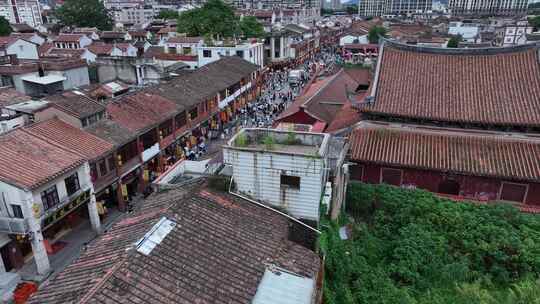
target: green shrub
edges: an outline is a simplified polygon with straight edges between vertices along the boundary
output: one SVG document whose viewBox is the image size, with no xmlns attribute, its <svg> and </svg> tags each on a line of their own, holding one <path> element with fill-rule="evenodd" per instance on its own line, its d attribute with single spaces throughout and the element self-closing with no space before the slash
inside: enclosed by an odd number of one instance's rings
<svg viewBox="0 0 540 304">
<path fill-rule="evenodd" d="M 467 203 L 459 203 L 437 197 L 428 192 L 420 190 L 407 190 L 385 185 L 371 185 L 351 183 L 347 189 L 346 214 L 339 219 L 339 223 L 322 220 L 323 233 L 319 239 L 320 250 L 326 255 L 324 300 L 328 303 L 392 303 L 439 304 L 484 303 L 488 304 L 525 303 L 539 304 L 540 250 L 540 217 L 521 213 L 515 207 L 506 204 L 478 205 Z M 339 227 L 348 219 L 354 219 L 352 239 L 342 241 L 338 234 Z"/>
</svg>

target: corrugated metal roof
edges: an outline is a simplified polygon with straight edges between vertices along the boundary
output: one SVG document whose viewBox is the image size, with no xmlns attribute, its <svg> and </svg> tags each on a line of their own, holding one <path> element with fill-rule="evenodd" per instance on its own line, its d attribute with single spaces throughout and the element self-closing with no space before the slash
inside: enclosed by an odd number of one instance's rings
<svg viewBox="0 0 540 304">
<path fill-rule="evenodd" d="M 310 304 L 313 296 L 315 284 L 314 279 L 303 277 L 276 267 L 272 267 L 266 269 L 262 279 L 258 287 L 254 298 L 251 304 Z"/>
</svg>

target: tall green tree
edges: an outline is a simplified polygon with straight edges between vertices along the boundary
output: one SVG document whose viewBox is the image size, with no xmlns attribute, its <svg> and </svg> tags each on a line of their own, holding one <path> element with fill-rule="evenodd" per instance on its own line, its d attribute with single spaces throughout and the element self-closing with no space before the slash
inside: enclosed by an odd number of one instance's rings
<svg viewBox="0 0 540 304">
<path fill-rule="evenodd" d="M 450 38 L 447 44 L 447 47 L 450 48 L 458 48 L 459 46 L 459 44 L 462 40 L 460 36 L 454 36 Z"/>
<path fill-rule="evenodd" d="M 368 40 L 370 43 L 374 43 L 374 44 L 379 42 L 379 38 L 381 37 L 383 38 L 387 37 L 387 30 L 385 27 L 379 26 L 375 26 L 371 28 L 368 33 Z"/>
<path fill-rule="evenodd" d="M 112 17 L 108 10 L 104 7 L 103 2 L 99 0 L 66 0 L 62 6 L 55 11 L 55 15 L 63 26 L 89 27 L 95 27 L 101 30 L 108 30 L 112 29 L 113 23 Z"/>
<path fill-rule="evenodd" d="M 8 21 L 8 20 L 1 16 L 0 17 L 0 36 L 9 36 L 12 31 L 12 29 Z"/>
<path fill-rule="evenodd" d="M 535 16 L 528 18 L 528 23 L 533 27 L 535 31 L 538 31 L 540 28 L 540 16 Z M 540 3 L 539 4 L 540 6 Z"/>
<path fill-rule="evenodd" d="M 265 34 L 263 26 L 254 16 L 246 16 L 241 19 L 239 24 L 240 30 L 243 36 L 248 38 L 252 38 L 254 37 L 259 38 L 264 36 Z"/>
<path fill-rule="evenodd" d="M 181 13 L 178 19 L 177 32 L 185 33 L 191 36 L 210 36 L 217 39 L 236 37 L 242 35 L 246 37 L 255 37 L 262 36 L 263 32 L 262 25 L 254 18 L 245 17 L 241 22 L 239 17 L 235 15 L 232 7 L 220 0 L 209 0 L 205 5 L 200 8 L 191 10 Z"/>
<path fill-rule="evenodd" d="M 350 5 L 347 5 L 345 8 L 346 13 L 347 11 L 347 14 L 352 15 L 358 14 L 358 6 L 354 4 Z"/>
<path fill-rule="evenodd" d="M 178 12 L 173 10 L 166 9 L 159 12 L 158 17 L 160 19 L 177 19 L 179 16 Z"/>
</svg>

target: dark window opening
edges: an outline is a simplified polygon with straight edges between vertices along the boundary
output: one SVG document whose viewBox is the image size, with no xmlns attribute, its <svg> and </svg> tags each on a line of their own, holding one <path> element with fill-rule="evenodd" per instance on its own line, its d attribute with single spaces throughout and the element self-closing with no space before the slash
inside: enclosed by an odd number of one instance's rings
<svg viewBox="0 0 540 304">
<path fill-rule="evenodd" d="M 186 125 L 186 112 L 184 111 L 180 113 L 175 117 L 176 127 L 178 129 Z"/>
<path fill-rule="evenodd" d="M 501 200 L 516 202 L 523 203 L 525 199 L 527 191 L 527 185 L 523 184 L 507 183 L 503 183 L 502 186 L 500 197 Z"/>
<path fill-rule="evenodd" d="M 239 50 L 237 51 L 236 52 L 236 56 L 243 58 L 244 56 L 244 52 L 243 50 Z"/>
<path fill-rule="evenodd" d="M 110 171 L 114 170 L 116 166 L 115 160 L 113 156 L 112 156 L 108 158 L 107 163 L 108 161 L 109 171 Z"/>
<path fill-rule="evenodd" d="M 130 160 L 138 155 L 138 151 L 137 142 L 138 141 L 134 140 L 133 141 L 125 145 L 119 149 L 119 154 L 121 158 L 123 164 Z"/>
<path fill-rule="evenodd" d="M 151 147 L 156 143 L 157 143 L 157 137 L 156 130 L 154 129 L 152 129 L 141 136 L 140 139 L 142 143 L 143 149 L 145 150 Z"/>
<path fill-rule="evenodd" d="M 212 53 L 211 50 L 203 50 L 203 56 L 204 58 L 208 58 L 212 57 Z"/>
<path fill-rule="evenodd" d="M 300 189 L 300 177 L 296 176 L 284 175 L 282 174 L 280 177 L 280 186 L 285 186 L 289 188 L 296 189 Z"/>
<path fill-rule="evenodd" d="M 65 179 L 66 190 L 69 197 L 70 196 L 77 192 L 80 188 L 80 186 L 77 173 L 76 173 Z M 103 165 L 105 165 L 105 162 L 103 162 Z"/>
<path fill-rule="evenodd" d="M 191 111 L 190 109 L 189 116 L 191 120 L 196 119 L 198 115 L 198 110 L 196 106 L 195 109 L 194 107 Z"/>
<path fill-rule="evenodd" d="M 164 138 L 170 135 L 173 131 L 172 124 L 172 120 L 167 120 L 167 121 L 161 124 L 159 128 L 160 132 L 160 136 L 161 136 Z"/>
<path fill-rule="evenodd" d="M 95 163 L 91 163 L 93 164 L 90 164 L 90 173 L 93 181 L 95 181 L 96 180 L 98 176 L 97 167 Z"/>
<path fill-rule="evenodd" d="M 21 206 L 19 205 L 13 205 L 13 204 L 11 205 L 13 212 L 13 217 L 18 218 L 24 218 Z"/>
<path fill-rule="evenodd" d="M 391 185 L 397 186 L 401 186 L 402 172 L 402 170 L 397 169 L 383 168 L 382 170 L 381 179 L 381 183 L 385 183 Z"/>
<path fill-rule="evenodd" d="M 41 193 L 41 197 L 43 205 L 44 210 L 47 210 L 59 204 L 59 199 L 57 191 L 56 185 L 54 185 Z"/>
<path fill-rule="evenodd" d="M 362 180 L 364 167 L 362 165 L 356 164 L 350 167 L 350 178 L 354 180 L 358 180 L 360 181 Z"/>
<path fill-rule="evenodd" d="M 99 162 L 99 166 L 100 176 L 103 176 L 107 174 L 107 168 L 105 160 L 103 160 Z"/>
<path fill-rule="evenodd" d="M 460 185 L 457 181 L 449 179 L 446 179 L 441 182 L 438 187 L 438 192 L 444 194 L 455 195 L 459 195 L 460 191 Z"/>
</svg>

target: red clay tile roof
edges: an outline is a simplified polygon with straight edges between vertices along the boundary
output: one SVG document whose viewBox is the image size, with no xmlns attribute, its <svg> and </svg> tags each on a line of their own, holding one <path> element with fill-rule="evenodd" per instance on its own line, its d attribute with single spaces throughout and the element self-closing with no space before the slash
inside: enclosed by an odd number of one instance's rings
<svg viewBox="0 0 540 304">
<path fill-rule="evenodd" d="M 361 116 L 358 110 L 353 107 L 352 103 L 349 101 L 347 101 L 340 110 L 335 116 L 335 117 L 325 131 L 325 132 L 330 133 L 346 129 L 346 128 L 351 127 L 355 124 L 361 120 Z M 366 94 L 363 92 L 362 97 Z"/>
<path fill-rule="evenodd" d="M 203 40 L 205 38 L 201 37 L 184 37 L 179 36 L 175 37 L 172 37 L 170 38 L 165 42 L 170 43 L 178 43 L 180 44 L 185 43 L 189 43 L 189 44 L 193 43 L 197 43 Z"/>
<path fill-rule="evenodd" d="M 397 117 L 494 125 L 533 126 L 540 127 L 540 62 L 537 48 L 533 46 L 476 50 L 470 49 L 451 50 L 447 49 L 420 48 L 387 42 L 384 42 L 380 68 L 377 72 L 378 78 L 374 80 L 374 102 L 361 108 L 365 112 Z"/>
<path fill-rule="evenodd" d="M 50 49 L 54 48 L 54 43 L 48 42 L 46 42 L 44 43 L 38 47 L 38 52 L 40 57 L 45 56 L 48 52 Z"/>
<path fill-rule="evenodd" d="M 308 86 L 303 94 L 297 98 L 291 106 L 281 114 L 277 120 L 281 120 L 294 114 L 299 111 L 303 111 L 317 120 L 322 121 L 329 125 L 335 119 L 345 104 L 349 102 L 346 91 L 355 92 L 360 84 L 368 85 L 371 77 L 369 71 L 364 69 L 341 69 L 334 75 L 329 76 L 321 80 L 315 82 Z"/>
<path fill-rule="evenodd" d="M 22 188 L 33 189 L 37 188 L 80 166 L 85 161 L 82 155 L 76 153 L 62 148 L 56 144 L 52 144 L 27 132 L 24 128 L 20 128 L 0 136 L 0 156 L 0 179 L 8 183 Z"/>
<path fill-rule="evenodd" d="M 85 35 L 81 34 L 61 34 L 55 39 L 53 40 L 56 42 L 79 42 L 79 40 Z"/>
<path fill-rule="evenodd" d="M 51 105 L 64 112 L 68 113 L 68 114 L 78 118 L 85 118 L 94 114 L 105 111 L 105 106 L 90 98 L 86 96 L 81 93 L 75 93 L 75 91 L 66 91 L 60 94 L 52 95 L 43 98 L 47 101 L 51 103 Z"/>
<path fill-rule="evenodd" d="M 88 50 L 96 55 L 110 55 L 112 51 L 113 47 L 113 45 L 100 42 L 95 42 L 88 46 L 87 47 Z"/>
<path fill-rule="evenodd" d="M 362 121 L 357 129 L 353 131 L 350 137 L 350 160 L 402 167 L 416 168 L 481 176 L 505 178 L 519 180 L 539 181 L 540 177 L 540 137 L 511 137 L 506 134 L 472 132 L 434 128 L 403 128 L 377 124 Z"/>
<path fill-rule="evenodd" d="M 142 37 L 146 38 L 148 32 L 144 31 L 129 31 L 130 36 L 135 37 Z"/>
<path fill-rule="evenodd" d="M 48 50 L 47 55 L 51 56 L 70 57 L 80 58 L 84 53 L 86 49 L 68 49 L 56 48 L 52 48 Z"/>
<path fill-rule="evenodd" d="M 103 156 L 108 153 L 113 149 L 113 145 L 108 142 L 56 118 L 36 123 L 26 128 L 27 131 L 48 141 L 55 142 L 61 146 L 74 151 L 82 155 L 88 160 L 93 160 Z"/>
<path fill-rule="evenodd" d="M 105 38 L 106 39 L 124 39 L 126 33 L 122 32 L 106 31 L 102 31 L 104 32 L 101 32 L 100 37 L 101 39 Z"/>
<path fill-rule="evenodd" d="M 29 304 L 46 303 L 136 303 L 198 303 L 251 303 L 267 265 L 275 265 L 302 276 L 315 278 L 319 271 L 320 259 L 314 252 L 288 240 L 289 221 L 277 213 L 226 194 L 205 189 L 201 183 L 193 183 L 185 188 L 175 189 L 155 194 L 145 201 L 141 209 L 123 218 L 108 231 L 87 247 L 78 259 L 55 277 L 45 283 L 29 300 Z M 142 237 L 163 217 L 175 222 L 176 226 L 147 256 L 134 249 L 134 244 Z"/>
<path fill-rule="evenodd" d="M 107 109 L 110 119 L 116 122 L 122 127 L 131 131 L 136 132 L 152 126 L 161 122 L 175 114 L 177 110 L 177 105 L 168 99 L 155 94 L 144 91 L 140 91 L 130 95 L 126 95 L 108 104 Z"/>
<path fill-rule="evenodd" d="M 172 32 L 176 32 L 176 27 L 165 27 L 161 28 L 158 32 L 158 34 L 166 34 Z"/>
<path fill-rule="evenodd" d="M 31 100 L 31 97 L 19 92 L 14 88 L 6 87 L 2 87 L 4 88 L 0 88 L 0 108 L 17 103 Z"/>
<path fill-rule="evenodd" d="M 2 48 L 2 49 L 7 47 L 18 40 L 23 38 L 21 38 L 13 36 L 4 36 L 0 37 L 0 48 Z"/>
</svg>

